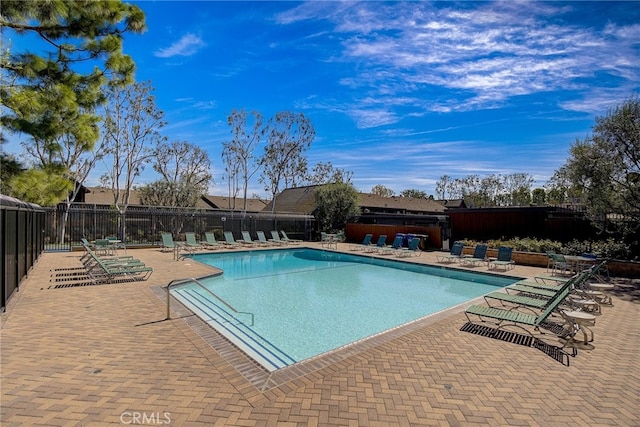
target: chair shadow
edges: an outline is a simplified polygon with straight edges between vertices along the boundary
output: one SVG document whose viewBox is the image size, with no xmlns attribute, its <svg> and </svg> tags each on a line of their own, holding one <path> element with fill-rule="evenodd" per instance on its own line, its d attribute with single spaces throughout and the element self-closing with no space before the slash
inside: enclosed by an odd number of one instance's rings
<svg viewBox="0 0 640 427">
<path fill-rule="evenodd" d="M 531 347 L 537 349 L 558 362 L 566 366 L 570 366 L 570 357 L 577 355 L 577 350 L 573 348 L 573 354 L 569 353 L 562 348 L 551 344 L 545 341 L 530 335 L 522 334 L 516 332 L 493 328 L 490 326 L 467 322 L 461 327 L 461 331 L 470 333 L 481 336 L 495 339 L 526 347 Z"/>
</svg>

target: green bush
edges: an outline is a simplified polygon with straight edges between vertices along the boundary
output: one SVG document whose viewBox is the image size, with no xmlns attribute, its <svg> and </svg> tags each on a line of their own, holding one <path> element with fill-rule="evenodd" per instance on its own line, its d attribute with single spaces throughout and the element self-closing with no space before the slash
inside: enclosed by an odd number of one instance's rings
<svg viewBox="0 0 640 427">
<path fill-rule="evenodd" d="M 520 238 L 516 237 L 508 240 L 490 240 L 486 242 L 490 248 L 497 248 L 501 246 L 511 247 L 516 251 L 544 253 L 550 251 L 567 255 L 580 255 L 584 253 L 592 253 L 601 258 L 626 259 L 630 257 L 629 247 L 623 243 L 610 239 L 598 241 L 582 241 L 574 240 L 564 244 L 560 242 L 547 239 L 525 238 Z M 475 246 L 478 242 L 473 240 L 465 239 L 462 241 L 465 246 Z"/>
</svg>

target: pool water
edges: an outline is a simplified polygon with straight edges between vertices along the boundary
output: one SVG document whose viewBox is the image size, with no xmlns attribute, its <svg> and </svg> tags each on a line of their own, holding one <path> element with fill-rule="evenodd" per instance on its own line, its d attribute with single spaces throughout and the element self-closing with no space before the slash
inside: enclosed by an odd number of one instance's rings
<svg viewBox="0 0 640 427">
<path fill-rule="evenodd" d="M 204 285 L 236 310 L 253 314 L 253 327 L 249 323 L 249 315 L 233 313 L 233 319 L 215 320 L 210 324 L 223 333 L 229 323 L 239 323 L 272 347 L 268 351 L 258 350 L 241 338 L 239 346 L 269 369 L 276 369 L 320 354 L 462 303 L 515 282 L 514 278 L 469 272 L 356 255 L 301 248 L 257 251 L 202 254 L 194 254 L 192 259 L 223 269 L 223 275 L 201 280 Z M 186 296 L 185 304 L 206 320 L 211 320 L 217 316 L 200 307 L 194 308 L 197 299 L 204 299 L 204 292 L 191 284 L 173 290 L 174 297 Z M 230 338 L 234 343 L 239 333 L 232 331 Z"/>
</svg>

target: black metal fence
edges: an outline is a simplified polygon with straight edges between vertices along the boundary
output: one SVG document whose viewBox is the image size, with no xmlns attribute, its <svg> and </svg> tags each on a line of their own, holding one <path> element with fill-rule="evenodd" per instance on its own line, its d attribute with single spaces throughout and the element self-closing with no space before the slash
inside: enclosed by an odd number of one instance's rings
<svg viewBox="0 0 640 427">
<path fill-rule="evenodd" d="M 166 232 L 172 233 L 174 240 L 184 240 L 184 232 L 194 232 L 197 238 L 204 239 L 204 232 L 214 232 L 217 239 L 223 239 L 223 231 L 232 231 L 236 239 L 241 238 L 241 231 L 249 231 L 255 240 L 255 232 L 261 230 L 268 234 L 273 230 L 285 230 L 291 238 L 310 240 L 314 238 L 315 221 L 313 216 L 292 214 L 250 213 L 243 214 L 235 211 L 208 210 L 189 208 L 143 207 L 136 206 L 128 208 L 124 213 L 120 213 L 113 207 L 101 205 L 73 204 L 67 213 L 63 206 L 47 209 L 44 231 L 45 250 L 69 250 L 75 246 L 79 246 L 82 238 L 92 240 L 114 236 L 125 243 L 127 247 L 160 245 L 162 241 L 161 233 Z"/>
<path fill-rule="evenodd" d="M 0 292 L 1 312 L 5 309 L 8 300 L 14 292 L 18 290 L 20 283 L 37 260 L 44 249 L 42 231 L 44 227 L 45 211 L 36 205 L 23 202 L 19 200 L 2 195 L 0 195 L 0 250 L 3 261 L 0 265 L 2 281 Z"/>
</svg>

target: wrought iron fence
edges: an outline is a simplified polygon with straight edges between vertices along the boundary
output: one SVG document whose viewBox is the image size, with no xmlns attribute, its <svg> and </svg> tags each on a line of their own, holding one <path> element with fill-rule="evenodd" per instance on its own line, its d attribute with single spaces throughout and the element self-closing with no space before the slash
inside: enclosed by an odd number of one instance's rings
<svg viewBox="0 0 640 427">
<path fill-rule="evenodd" d="M 184 232 L 194 232 L 198 238 L 204 238 L 204 232 L 215 232 L 217 237 L 222 239 L 224 231 L 232 231 L 238 239 L 242 231 L 249 231 L 254 237 L 256 231 L 285 230 L 290 237 L 307 240 L 312 239 L 315 222 L 313 216 L 306 215 L 275 213 L 245 213 L 222 210 L 208 210 L 192 208 L 142 207 L 136 206 L 130 207 L 122 214 L 112 207 L 103 205 L 73 204 L 67 213 L 63 206 L 46 209 L 44 236 L 46 250 L 69 250 L 75 246 L 80 246 L 82 238 L 92 240 L 114 236 L 129 246 L 151 246 L 160 245 L 162 241 L 161 232 L 171 232 L 175 240 L 184 240 Z"/>
</svg>

